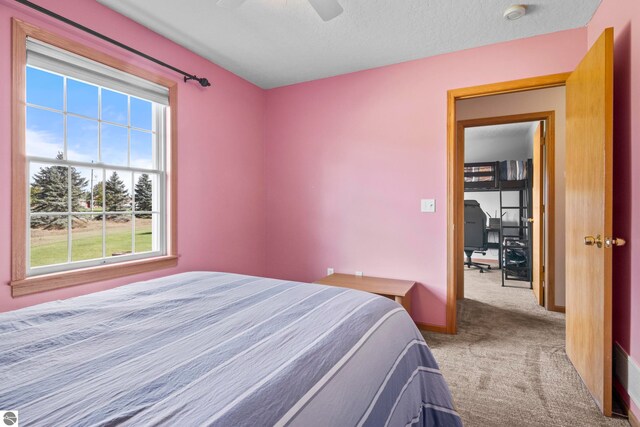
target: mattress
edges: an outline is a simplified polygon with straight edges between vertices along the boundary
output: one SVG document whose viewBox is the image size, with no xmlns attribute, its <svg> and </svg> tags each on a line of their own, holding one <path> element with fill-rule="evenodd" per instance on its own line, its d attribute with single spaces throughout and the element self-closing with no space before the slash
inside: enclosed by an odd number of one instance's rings
<svg viewBox="0 0 640 427">
<path fill-rule="evenodd" d="M 209 272 L 190 272 L 120 287 L 107 291 L 0 314 L 0 410 L 18 410 L 20 426 L 152 425 L 289 426 L 461 426 L 447 385 L 426 343 L 404 309 L 389 299 L 349 289 L 232 274 Z"/>
<path fill-rule="evenodd" d="M 510 160 L 508 161 L 500 161 L 500 180 L 505 181 L 522 180 L 527 179 L 527 160 Z"/>
</svg>

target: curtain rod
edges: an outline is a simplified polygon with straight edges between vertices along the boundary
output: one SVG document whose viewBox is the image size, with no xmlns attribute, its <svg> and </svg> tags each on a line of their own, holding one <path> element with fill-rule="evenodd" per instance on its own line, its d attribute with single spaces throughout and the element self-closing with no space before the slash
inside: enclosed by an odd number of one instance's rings
<svg viewBox="0 0 640 427">
<path fill-rule="evenodd" d="M 203 87 L 207 87 L 212 85 L 207 78 L 197 76 L 186 72 L 178 68 L 159 60 L 109 37 L 49 10 L 27 0 L 14 0 L 17 2 L 33 9 L 92 35 L 119 47 L 144 58 L 157 64 L 183 75 L 184 77 L 184 82 L 191 80 L 195 80 Z"/>
</svg>

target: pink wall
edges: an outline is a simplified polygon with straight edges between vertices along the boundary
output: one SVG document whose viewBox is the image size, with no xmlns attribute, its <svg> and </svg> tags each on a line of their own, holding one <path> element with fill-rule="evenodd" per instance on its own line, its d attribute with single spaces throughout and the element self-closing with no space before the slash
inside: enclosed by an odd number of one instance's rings
<svg viewBox="0 0 640 427">
<path fill-rule="evenodd" d="M 640 212 L 640 173 L 631 166 L 640 163 L 640 149 L 634 143 L 640 134 L 640 122 L 631 120 L 640 114 L 640 35 L 631 28 L 634 22 L 640 24 L 640 3 L 634 0 L 605 0 L 587 28 L 499 44 L 281 88 L 266 92 L 95 2 L 79 0 L 39 0 L 39 4 L 187 70 L 208 77 L 215 86 L 204 90 L 193 84 L 179 85 L 179 265 L 176 269 L 13 299 L 8 286 L 0 285 L 0 312 L 55 299 L 65 298 L 167 274 L 196 269 L 230 271 L 308 281 L 324 276 L 327 266 L 340 271 L 418 280 L 412 314 L 418 322 L 441 325 L 445 323 L 446 261 L 446 90 L 456 88 L 571 70 L 606 26 L 616 26 L 615 160 L 615 234 L 627 238 L 628 246 L 617 250 L 614 260 L 614 338 L 636 361 L 640 360 L 640 313 L 630 310 L 640 305 L 640 251 L 633 251 L 633 245 L 640 237 L 640 227 L 631 222 Z M 10 76 L 11 17 L 18 17 L 178 80 L 179 76 L 7 0 L 0 0 L 0 75 Z M 0 157 L 0 201 L 10 201 L 10 96 L 0 98 Z M 7 209 L 0 212 L 0 283 L 10 280 L 10 217 Z M 420 198 L 437 198 L 437 214 L 419 213 Z M 0 93 L 10 94 L 11 79 L 0 79 Z"/>
<path fill-rule="evenodd" d="M 328 266 L 344 272 L 363 271 L 367 274 L 418 280 L 412 314 L 418 322 L 441 325 L 445 324 L 446 264 L 446 90 L 456 88 L 572 70 L 589 46 L 606 26 L 616 26 L 615 160 L 615 234 L 627 238 L 628 246 L 617 250 L 614 268 L 614 338 L 636 361 L 640 360 L 640 313 L 630 308 L 640 306 L 640 251 L 633 251 L 633 245 L 640 237 L 640 227 L 631 222 L 640 212 L 640 173 L 631 166 L 640 163 L 640 150 L 637 146 L 640 122 L 631 120 L 640 114 L 640 36 L 633 32 L 632 23 L 640 24 L 640 3 L 634 0 L 604 0 L 589 27 L 479 48 L 281 88 L 266 92 L 95 2 L 79 0 L 39 0 L 39 4 L 187 70 L 208 77 L 215 86 L 204 90 L 193 84 L 179 85 L 179 265 L 176 269 L 12 299 L 9 286 L 0 285 L 0 312 L 55 299 L 65 298 L 167 274 L 198 269 L 229 271 L 307 281 L 323 276 Z M 18 17 L 178 80 L 179 76 L 7 0 L 0 0 L 0 75 L 10 76 L 11 17 Z M 10 199 L 10 96 L 0 97 L 0 198 L 6 205 Z M 10 280 L 10 211 L 0 209 L 0 283 Z M 437 198 L 437 214 L 419 213 L 420 198 Z M 0 79 L 0 93 L 10 94 L 11 79 Z"/>
<path fill-rule="evenodd" d="M 7 284 L 10 279 L 10 212 L 6 207 L 10 203 L 11 155 L 10 143 L 11 119 L 10 114 L 11 66 L 11 17 L 16 17 L 78 40 L 138 65 L 179 80 L 180 76 L 54 21 L 7 0 L 0 0 L 0 75 L 5 76 L 0 81 L 0 157 L 0 199 L 5 207 L 0 214 L 0 311 L 6 311 L 42 302 L 105 289 L 131 282 L 182 271 L 201 269 L 238 272 L 265 275 L 265 216 L 261 208 L 265 203 L 264 166 L 264 127 L 266 98 L 263 90 L 93 1 L 79 0 L 38 0 L 39 4 L 183 69 L 209 78 L 213 86 L 204 90 L 195 84 L 179 84 L 178 100 L 179 168 L 179 266 L 175 269 L 12 299 Z"/>
<path fill-rule="evenodd" d="M 568 71 L 575 67 L 586 50 L 586 28 L 488 46 L 272 90 L 267 92 L 267 275 L 296 280 L 312 281 L 324 275 L 328 266 L 342 272 L 362 271 L 366 274 L 417 280 L 421 284 L 414 295 L 413 314 L 415 321 L 439 325 L 445 324 L 446 274 L 446 91 L 450 89 Z M 419 213 L 420 198 L 436 198 L 436 214 Z"/>
<path fill-rule="evenodd" d="M 640 146 L 638 146 L 640 135 L 640 47 L 640 3 L 636 0 L 604 0 L 588 27 L 588 42 L 590 47 L 606 27 L 614 27 L 615 37 L 615 54 L 614 133 L 614 234 L 627 240 L 627 246 L 615 249 L 613 272 L 614 271 L 613 309 L 614 317 L 614 341 L 619 343 L 628 354 L 639 364 L 640 360 L 640 272 L 640 248 L 635 248 L 635 244 L 640 240 L 640 226 L 637 220 L 640 216 L 640 170 L 637 166 L 640 162 Z M 636 405 L 633 413 L 640 414 Z"/>
</svg>

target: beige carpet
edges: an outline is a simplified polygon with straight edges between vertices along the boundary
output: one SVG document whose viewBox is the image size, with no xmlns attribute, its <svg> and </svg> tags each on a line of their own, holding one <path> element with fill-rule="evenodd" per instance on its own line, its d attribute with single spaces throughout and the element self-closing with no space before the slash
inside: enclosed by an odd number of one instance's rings
<svg viewBox="0 0 640 427">
<path fill-rule="evenodd" d="M 537 305 L 527 283 L 511 282 L 527 288 L 516 289 L 500 287 L 500 270 L 493 270 L 481 275 L 477 270 L 465 270 L 465 299 L 458 304 L 458 334 L 454 336 L 434 333 L 423 333 L 450 386 L 456 406 L 466 426 L 628 426 L 627 420 L 603 418 L 564 352 L 564 315 L 547 311 Z"/>
</svg>

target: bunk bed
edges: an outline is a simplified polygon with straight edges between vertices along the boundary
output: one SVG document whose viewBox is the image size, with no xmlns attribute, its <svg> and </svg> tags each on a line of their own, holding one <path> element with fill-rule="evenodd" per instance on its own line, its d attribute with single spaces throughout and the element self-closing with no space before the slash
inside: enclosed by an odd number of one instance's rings
<svg viewBox="0 0 640 427">
<path fill-rule="evenodd" d="M 524 161 L 504 161 L 465 163 L 464 168 L 464 186 L 465 192 L 499 192 L 500 208 L 498 217 L 489 219 L 488 233 L 494 233 L 498 235 L 498 241 L 490 243 L 489 248 L 499 249 L 499 267 L 502 272 L 502 286 L 507 286 L 504 282 L 508 280 L 527 281 L 532 286 L 531 256 L 532 246 L 532 229 L 528 220 L 531 216 L 532 196 L 532 159 Z M 505 203 L 504 196 L 508 192 L 518 192 L 518 204 L 514 206 Z M 516 211 L 518 219 L 515 224 L 503 220 L 505 213 Z"/>
</svg>

